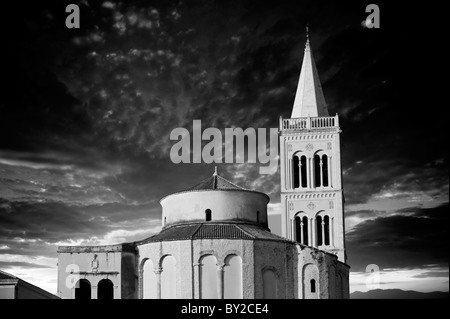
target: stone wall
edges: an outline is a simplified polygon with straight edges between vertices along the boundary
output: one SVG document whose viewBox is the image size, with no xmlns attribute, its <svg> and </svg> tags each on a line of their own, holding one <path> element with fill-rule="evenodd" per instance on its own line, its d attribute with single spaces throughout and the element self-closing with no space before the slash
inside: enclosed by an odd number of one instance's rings
<svg viewBox="0 0 450 319">
<path fill-rule="evenodd" d="M 133 299 L 137 297 L 135 290 L 136 265 L 134 247 L 129 244 L 119 244 L 121 245 L 99 246 L 88 246 L 58 247 L 58 296 L 65 299 L 75 299 L 75 284 L 80 279 L 84 279 L 88 280 L 91 286 L 91 299 L 97 299 L 97 291 L 98 283 L 103 279 L 108 279 L 113 283 L 114 299 L 129 298 Z"/>
</svg>

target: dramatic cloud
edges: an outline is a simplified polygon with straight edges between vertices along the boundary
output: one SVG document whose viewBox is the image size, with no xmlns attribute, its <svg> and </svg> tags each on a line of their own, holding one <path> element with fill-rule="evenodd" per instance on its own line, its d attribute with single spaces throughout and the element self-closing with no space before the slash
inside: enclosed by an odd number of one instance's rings
<svg viewBox="0 0 450 319">
<path fill-rule="evenodd" d="M 407 209 L 403 211 L 411 214 L 401 214 L 385 217 L 379 217 L 359 223 L 346 235 L 349 263 L 352 267 L 352 271 L 364 271 L 368 264 L 377 264 L 381 269 L 388 268 L 414 268 L 427 267 L 430 263 L 448 267 L 448 252 L 449 248 L 448 239 L 448 211 L 449 207 L 448 203 L 435 208 L 422 209 L 418 208 Z"/>
<path fill-rule="evenodd" d="M 161 212 L 159 200 L 166 195 L 192 186 L 213 173 L 215 164 L 172 164 L 169 155 L 173 142 L 169 137 L 174 128 L 183 127 L 192 133 L 192 120 L 202 120 L 202 128 L 217 127 L 222 133 L 228 127 L 276 129 L 280 117 L 290 116 L 303 53 L 305 24 L 310 23 L 312 47 L 330 113 L 340 115 L 343 178 L 345 195 L 348 256 L 352 271 L 361 271 L 370 262 L 384 268 L 423 267 L 412 276 L 424 276 L 433 263 L 449 268 L 441 251 L 447 251 L 444 226 L 448 220 L 444 213 L 448 206 L 448 150 L 447 146 L 448 106 L 435 100 L 434 51 L 423 47 L 430 31 L 420 25 L 409 24 L 406 32 L 398 17 L 413 17 L 427 8 L 379 2 L 382 18 L 380 29 L 361 28 L 360 22 L 366 18 L 365 4 L 360 2 L 310 1 L 295 2 L 250 0 L 246 1 L 93 1 L 78 1 L 39 1 L 24 5 L 12 2 L 1 5 L 5 14 L 0 21 L 4 46 L 1 60 L 3 83 L 0 98 L 0 242 L 1 266 L 47 287 L 55 286 L 51 280 L 39 281 L 40 276 L 56 276 L 55 268 L 26 268 L 43 264 L 26 258 L 41 256 L 55 262 L 57 244 L 108 244 L 145 238 L 159 229 Z M 269 211 L 272 230 L 279 232 L 280 197 L 279 173 L 259 175 L 260 164 L 218 164 L 219 173 L 241 186 L 267 193 L 270 197 Z M 81 11 L 81 29 L 66 29 L 65 5 L 77 2 Z"/>
</svg>

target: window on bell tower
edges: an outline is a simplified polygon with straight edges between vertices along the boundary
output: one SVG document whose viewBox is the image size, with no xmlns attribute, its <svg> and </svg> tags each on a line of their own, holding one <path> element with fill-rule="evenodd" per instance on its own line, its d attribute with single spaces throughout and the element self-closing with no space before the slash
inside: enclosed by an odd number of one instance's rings
<svg viewBox="0 0 450 319">
<path fill-rule="evenodd" d="M 300 183 L 299 174 L 299 163 L 300 165 L 299 157 L 295 155 L 294 154 L 293 161 L 293 184 L 294 189 L 297 188 L 299 188 Z"/>
<path fill-rule="evenodd" d="M 308 217 L 306 216 L 296 216 L 294 221 L 295 223 L 295 240 L 300 243 L 306 245 L 310 244 L 309 243 L 308 235 L 309 237 Z"/>
<path fill-rule="evenodd" d="M 325 187 L 329 186 L 328 175 L 328 158 L 326 154 L 322 155 L 322 174 L 323 186 Z"/>
<path fill-rule="evenodd" d="M 292 163 L 292 173 L 293 187 L 294 189 L 299 188 L 306 188 L 307 186 L 307 159 L 305 155 L 300 156 L 296 154 L 293 156 Z"/>
<path fill-rule="evenodd" d="M 301 186 L 303 187 L 307 187 L 307 161 L 306 156 L 302 156 L 300 160 L 301 176 Z"/>
<path fill-rule="evenodd" d="M 314 187 L 329 187 L 330 185 L 330 160 L 327 154 L 324 154 L 322 151 L 315 154 L 313 163 L 314 169 L 314 181 L 313 183 Z"/>
<path fill-rule="evenodd" d="M 314 186 L 316 187 L 320 187 L 321 185 L 321 160 L 320 155 L 317 155 L 317 153 L 314 157 L 314 181 L 315 179 Z"/>
</svg>

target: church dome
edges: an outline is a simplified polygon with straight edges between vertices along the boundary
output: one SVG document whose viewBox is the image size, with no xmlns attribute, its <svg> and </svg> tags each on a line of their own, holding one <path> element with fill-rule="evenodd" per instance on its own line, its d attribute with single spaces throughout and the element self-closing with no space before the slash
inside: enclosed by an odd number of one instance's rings
<svg viewBox="0 0 450 319">
<path fill-rule="evenodd" d="M 161 199 L 163 228 L 173 225 L 190 223 L 221 222 L 251 223 L 267 228 L 267 205 L 269 201 L 269 197 L 263 193 L 243 188 L 231 182 L 219 175 L 216 170 L 213 175 L 194 186 L 185 190 L 167 196 Z"/>
</svg>

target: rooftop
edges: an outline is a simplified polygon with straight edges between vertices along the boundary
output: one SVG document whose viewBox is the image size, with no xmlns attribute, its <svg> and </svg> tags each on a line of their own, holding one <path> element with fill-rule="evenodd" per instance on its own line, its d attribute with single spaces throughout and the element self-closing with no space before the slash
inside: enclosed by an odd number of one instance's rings
<svg viewBox="0 0 450 319">
<path fill-rule="evenodd" d="M 199 183 L 187 189 L 176 192 L 172 194 L 166 196 L 161 199 L 161 201 L 168 196 L 175 194 L 183 193 L 187 192 L 204 191 L 240 191 L 257 193 L 266 196 L 269 201 L 269 198 L 267 194 L 260 192 L 244 188 L 237 185 L 219 175 L 217 171 L 217 167 L 216 167 L 213 175 L 205 179 Z"/>
<path fill-rule="evenodd" d="M 160 233 L 138 242 L 135 243 L 139 245 L 151 242 L 184 240 L 207 239 L 234 239 L 253 240 L 258 239 L 263 240 L 282 241 L 287 242 L 287 239 L 274 234 L 262 227 L 253 224 L 239 223 L 232 223 L 209 222 L 205 223 L 188 224 L 180 225 L 175 225 L 162 230 Z"/>
</svg>

